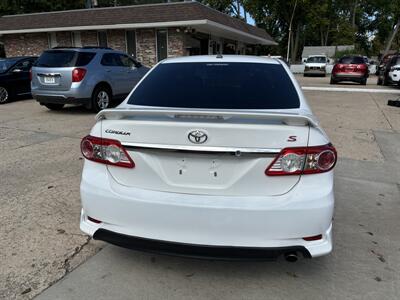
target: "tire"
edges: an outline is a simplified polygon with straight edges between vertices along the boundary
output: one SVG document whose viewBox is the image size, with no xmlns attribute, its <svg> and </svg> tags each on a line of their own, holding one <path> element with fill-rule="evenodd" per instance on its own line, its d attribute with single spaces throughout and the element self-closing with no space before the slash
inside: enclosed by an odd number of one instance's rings
<svg viewBox="0 0 400 300">
<path fill-rule="evenodd" d="M 96 87 L 93 93 L 92 98 L 92 109 L 94 112 L 98 112 L 104 109 L 109 108 L 111 107 L 112 99 L 112 95 L 111 91 L 108 87 L 104 85 L 99 85 L 101 86 Z"/>
<path fill-rule="evenodd" d="M 8 90 L 4 87 L 0 86 L 0 104 L 2 104 L 7 103 L 10 99 L 10 95 Z"/>
<path fill-rule="evenodd" d="M 377 85 L 382 85 L 382 79 L 379 77 L 378 76 Z"/>
<path fill-rule="evenodd" d="M 388 86 L 389 84 L 387 79 L 385 75 L 382 82 L 383 87 L 384 86 Z"/>
<path fill-rule="evenodd" d="M 360 83 L 362 85 L 366 85 L 367 83 L 367 79 L 365 78 L 361 80 Z"/>
<path fill-rule="evenodd" d="M 54 110 L 56 111 L 61 110 L 64 106 L 64 104 L 47 103 L 43 104 L 43 105 L 50 110 Z"/>
<path fill-rule="evenodd" d="M 335 84 L 338 82 L 331 77 L 330 82 L 330 84 Z"/>
</svg>

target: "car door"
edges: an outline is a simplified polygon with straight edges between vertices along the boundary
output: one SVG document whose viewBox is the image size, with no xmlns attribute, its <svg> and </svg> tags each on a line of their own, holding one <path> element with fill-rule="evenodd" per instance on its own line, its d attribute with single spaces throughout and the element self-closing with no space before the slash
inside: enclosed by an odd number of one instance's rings
<svg viewBox="0 0 400 300">
<path fill-rule="evenodd" d="M 123 67 L 120 59 L 119 54 L 113 53 L 104 53 L 100 63 L 104 66 L 107 77 L 108 82 L 111 84 L 114 97 L 115 96 L 119 96 L 127 93 L 125 85 L 126 85 L 126 68 Z"/>
<path fill-rule="evenodd" d="M 9 71 L 13 74 L 11 74 L 12 82 L 12 86 L 13 84 L 15 94 L 26 94 L 30 93 L 30 78 L 29 73 L 33 63 L 33 59 L 27 59 L 19 62 Z"/>
<path fill-rule="evenodd" d="M 126 74 L 124 81 L 124 86 L 126 93 L 129 93 L 138 82 L 139 82 L 143 75 L 141 73 L 139 69 L 140 68 L 140 64 L 139 64 L 133 59 L 127 55 L 121 54 L 120 54 L 119 58 Z"/>
</svg>

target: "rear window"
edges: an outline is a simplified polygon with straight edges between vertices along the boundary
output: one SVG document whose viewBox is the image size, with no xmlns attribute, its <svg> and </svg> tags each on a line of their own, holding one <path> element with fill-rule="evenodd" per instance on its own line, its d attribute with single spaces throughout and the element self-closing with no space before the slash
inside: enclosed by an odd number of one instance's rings
<svg viewBox="0 0 400 300">
<path fill-rule="evenodd" d="M 346 57 L 342 57 L 339 61 L 340 64 L 364 64 L 365 62 L 363 57 L 351 56 L 344 56 Z"/>
<path fill-rule="evenodd" d="M 135 90 L 128 101 L 129 104 L 148 106 L 217 109 L 282 109 L 299 108 L 300 102 L 296 89 L 284 68 L 278 64 L 246 63 L 166 63 L 158 66 L 147 76 Z"/>
<path fill-rule="evenodd" d="M 87 65 L 91 61 L 95 55 L 95 53 L 87 52 L 81 52 L 65 50 L 53 50 L 49 51 L 44 51 L 37 61 L 35 66 L 42 67 L 78 67 Z"/>
<path fill-rule="evenodd" d="M 309 57 L 306 62 L 309 63 L 326 63 L 326 57 Z"/>
</svg>

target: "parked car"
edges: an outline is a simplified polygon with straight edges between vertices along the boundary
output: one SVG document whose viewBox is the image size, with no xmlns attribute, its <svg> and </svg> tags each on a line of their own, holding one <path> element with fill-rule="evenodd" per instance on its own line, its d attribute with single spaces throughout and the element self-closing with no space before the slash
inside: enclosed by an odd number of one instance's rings
<svg viewBox="0 0 400 300">
<path fill-rule="evenodd" d="M 313 55 L 308 57 L 305 63 L 304 74 L 304 76 L 315 75 L 324 76 L 325 78 L 326 74 L 326 67 L 328 62 L 328 58 L 324 55 Z"/>
<path fill-rule="evenodd" d="M 291 262 L 302 256 L 309 258 L 325 255 L 332 251 L 332 219 L 334 207 L 333 171 L 336 161 L 336 151 L 310 109 L 299 85 L 287 66 L 279 60 L 247 56 L 219 56 L 196 56 L 168 59 L 155 66 L 133 90 L 123 103 L 116 108 L 101 111 L 90 134 L 81 140 L 81 150 L 85 159 L 80 189 L 83 209 L 80 224 L 81 230 L 95 239 L 138 250 L 217 259 L 271 259 L 281 255 Z"/>
<path fill-rule="evenodd" d="M 363 85 L 366 85 L 369 74 L 368 66 L 365 62 L 364 58 L 361 56 L 345 56 L 340 58 L 338 62 L 334 65 L 331 76 L 330 84 L 335 84 L 342 81 L 350 81 L 359 83 Z"/>
<path fill-rule="evenodd" d="M 29 73 L 33 63 L 36 61 L 37 57 L 12 57 L 8 58 L 4 58 L 0 59 L 0 104 L 3 104 L 18 96 L 28 95 L 31 93 L 30 84 L 30 77 Z"/>
<path fill-rule="evenodd" d="M 386 55 L 379 61 L 376 71 L 375 75 L 379 76 L 380 72 L 385 68 L 387 64 L 393 56 L 393 54 L 388 54 Z"/>
<path fill-rule="evenodd" d="M 32 69 L 32 96 L 41 104 L 52 110 L 59 110 L 66 104 L 81 104 L 97 112 L 108 107 L 112 106 L 115 101 L 120 100 L 127 96 L 132 89 L 146 73 L 149 70 L 133 58 L 120 51 L 113 50 L 110 48 L 82 47 L 84 48 L 58 48 L 44 51 Z"/>
<path fill-rule="evenodd" d="M 386 64 L 380 71 L 378 78 L 377 84 L 380 85 L 389 85 L 393 84 L 398 85 L 400 84 L 400 55 L 394 55 L 388 60 Z"/>
</svg>

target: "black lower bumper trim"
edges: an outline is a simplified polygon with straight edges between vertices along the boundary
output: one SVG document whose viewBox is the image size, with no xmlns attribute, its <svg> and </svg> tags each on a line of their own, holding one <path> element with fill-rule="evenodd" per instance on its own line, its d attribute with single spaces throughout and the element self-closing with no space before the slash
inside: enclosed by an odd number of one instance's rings
<svg viewBox="0 0 400 300">
<path fill-rule="evenodd" d="M 278 247 L 269 248 L 255 247 L 243 247 L 221 246 L 214 246 L 180 243 L 150 239 L 138 237 L 130 236 L 113 232 L 105 229 L 98 229 L 94 234 L 93 238 L 96 240 L 100 240 L 119 246 L 135 250 L 161 254 L 198 258 L 218 260 L 275 260 L 280 256 L 289 252 L 295 252 L 300 253 L 306 258 L 312 258 L 309 252 L 304 246 Z"/>
</svg>

